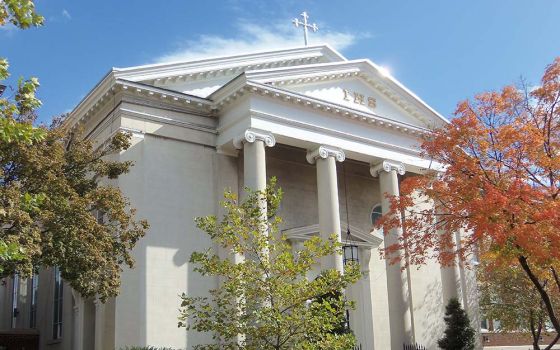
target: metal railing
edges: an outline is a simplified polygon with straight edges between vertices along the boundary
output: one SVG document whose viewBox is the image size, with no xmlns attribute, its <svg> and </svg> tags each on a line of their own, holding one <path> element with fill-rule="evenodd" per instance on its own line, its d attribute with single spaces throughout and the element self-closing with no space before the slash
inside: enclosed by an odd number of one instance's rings
<svg viewBox="0 0 560 350">
<path fill-rule="evenodd" d="M 403 350 L 426 350 L 428 349 L 424 346 L 420 345 L 416 343 L 414 344 L 403 344 Z"/>
</svg>

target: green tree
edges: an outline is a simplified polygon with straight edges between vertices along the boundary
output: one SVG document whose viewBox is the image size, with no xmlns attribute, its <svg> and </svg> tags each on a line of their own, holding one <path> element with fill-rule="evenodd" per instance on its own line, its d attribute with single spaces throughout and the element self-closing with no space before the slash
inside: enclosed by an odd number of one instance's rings
<svg viewBox="0 0 560 350">
<path fill-rule="evenodd" d="M 183 294 L 179 326 L 202 332 L 211 332 L 216 344 L 198 345 L 194 349 L 241 349 L 245 350 L 268 349 L 352 349 L 356 341 L 351 332 L 341 332 L 340 327 L 345 321 L 345 310 L 353 307 L 353 302 L 348 301 L 341 292 L 360 278 L 359 266 L 347 265 L 344 274 L 331 270 L 323 270 L 319 278 L 310 280 L 305 277 L 321 257 L 342 253 L 334 236 L 325 242 L 316 236 L 305 242 L 303 249 L 295 254 L 284 236 L 279 234 L 278 227 L 281 221 L 276 212 L 282 196 L 281 191 L 276 189 L 273 180 L 264 192 L 249 192 L 245 200 L 239 202 L 234 194 L 226 192 L 222 205 L 226 213 L 220 221 L 215 215 L 196 219 L 197 226 L 209 236 L 222 253 L 210 251 L 192 253 L 190 262 L 196 266 L 195 270 L 204 276 L 217 278 L 221 281 L 218 288 L 210 290 L 207 296 L 200 297 Z M 260 207 L 266 197 L 269 218 L 262 218 Z"/>
<path fill-rule="evenodd" d="M 29 144 L 42 140 L 45 134 L 43 130 L 34 127 L 28 122 L 18 122 L 18 116 L 27 114 L 31 110 L 40 106 L 40 102 L 35 96 L 35 91 L 39 84 L 37 78 L 33 78 L 26 80 L 20 79 L 18 82 L 18 87 L 13 101 L 6 98 L 0 98 L 0 138 L 0 142 L 22 141 Z M 43 18 L 35 12 L 33 1 L 25 1 L 17 0 L 15 1 L 0 1 L 0 26 L 10 23 L 23 29 L 43 24 Z M 3 271 L 2 261 L 14 261 L 22 258 L 23 254 L 18 244 L 14 242 L 8 243 L 0 239 L 0 275 Z M 1 90 L 0 97 L 6 87 L 3 83 L 9 76 L 9 66 L 8 61 L 4 58 L 0 57 L 0 84 Z M 4 209 L 0 209 L 0 215 L 6 212 Z"/>
<path fill-rule="evenodd" d="M 4 260 L 0 262 L 3 270 L 1 277 L 17 273 L 23 276 L 30 276 L 35 268 L 58 266 L 64 279 L 75 289 L 85 296 L 99 295 L 103 299 L 116 295 L 119 288 L 120 274 L 123 265 L 134 266 L 130 251 L 148 227 L 146 221 L 134 221 L 134 210 L 118 188 L 111 186 L 107 180 L 115 179 L 129 170 L 131 163 L 109 160 L 110 156 L 128 147 L 130 136 L 125 134 L 116 134 L 105 147 L 95 148 L 92 141 L 83 139 L 79 133 L 72 133 L 55 123 L 47 132 L 43 140 L 30 146 L 23 141 L 0 142 L 0 200 L 2 204 L 0 215 L 0 240 L 6 243 L 19 245 L 21 253 L 18 260 Z"/>
<path fill-rule="evenodd" d="M 539 343 L 542 335 L 547 333 L 547 322 L 550 326 L 548 315 L 544 305 L 537 291 L 523 270 L 517 264 L 505 265 L 492 264 L 492 259 L 481 259 L 481 264 L 477 269 L 477 277 L 480 296 L 479 303 L 482 315 L 487 319 L 500 320 L 500 327 L 499 331 L 508 333 L 510 337 L 516 337 L 523 338 L 530 333 L 533 340 L 533 350 L 541 349 Z M 554 304 L 558 305 L 560 301 L 560 295 L 552 282 L 544 284 Z M 553 348 L 554 342 L 543 348 L 547 350 Z"/>
<path fill-rule="evenodd" d="M 31 144 L 32 142 L 42 140 L 45 134 L 44 130 L 33 127 L 31 120 L 35 109 L 41 106 L 41 101 L 34 96 L 39 85 L 38 78 L 33 77 L 25 80 L 21 77 L 18 81 L 18 85 L 13 99 L 5 98 L 0 98 L 0 140 L 4 142 L 21 141 Z M 0 2 L 0 27 L 9 23 L 22 29 L 26 29 L 32 26 L 39 26 L 43 24 L 44 18 L 36 13 L 33 1 L 27 0 L 5 0 Z M 9 64 L 7 59 L 0 57 L 0 84 L 5 88 L 6 86 L 2 84 L 9 76 Z M 1 97 L 4 90 L 2 90 Z"/>
<path fill-rule="evenodd" d="M 10 23 L 20 28 L 25 29 L 34 26 L 39 26 L 43 24 L 44 18 L 36 12 L 34 2 L 31 0 L 2 0 L 0 3 L 0 26 Z"/>
<path fill-rule="evenodd" d="M 444 320 L 446 324 L 446 328 L 443 339 L 438 340 L 438 346 L 444 350 L 474 350 L 475 344 L 475 332 L 471 326 L 467 313 L 462 308 L 459 302 L 456 298 L 452 298 L 447 305 Z"/>
<path fill-rule="evenodd" d="M 127 172 L 132 163 L 110 160 L 111 156 L 129 147 L 130 135 L 117 134 L 99 149 L 89 140 L 84 140 L 78 130 L 67 130 L 58 118 L 50 127 L 33 127 L 36 117 L 35 111 L 42 103 L 34 96 L 39 85 L 37 78 L 19 79 L 14 95 L 0 97 L 0 278 L 15 274 L 28 278 L 36 268 L 58 266 L 64 279 L 75 289 L 86 297 L 97 295 L 104 300 L 118 293 L 123 264 L 132 267 L 134 262 L 130 252 L 139 238 L 143 236 L 148 226 L 146 221 L 134 221 L 134 211 L 118 189 L 107 184 L 102 185 L 103 180 L 112 180 Z M 43 24 L 43 18 L 36 13 L 33 2 L 26 0 L 0 0 L 0 26 L 9 22 L 22 29 Z M 8 61 L 0 58 L 0 85 L 8 76 Z"/>
</svg>

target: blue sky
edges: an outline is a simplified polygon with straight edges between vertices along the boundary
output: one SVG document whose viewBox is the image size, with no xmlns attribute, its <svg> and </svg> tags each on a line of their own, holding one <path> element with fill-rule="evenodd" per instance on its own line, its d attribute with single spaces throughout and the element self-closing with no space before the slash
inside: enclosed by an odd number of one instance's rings
<svg viewBox="0 0 560 350">
<path fill-rule="evenodd" d="M 537 84 L 544 67 L 560 54 L 560 27 L 558 23 L 560 0 L 471 0 L 467 1 L 433 0 L 348 0 L 344 2 L 327 0 L 225 0 L 221 1 L 167 0 L 101 0 L 95 1 L 37 0 L 37 8 L 46 18 L 45 27 L 23 31 L 8 27 L 0 30 L 0 56 L 10 59 L 12 76 L 38 76 L 42 84 L 39 94 L 45 105 L 38 111 L 41 121 L 49 121 L 52 116 L 68 111 L 93 87 L 111 67 L 124 67 L 156 62 L 264 49 L 282 48 L 302 44 L 301 33 L 292 26 L 291 20 L 305 9 L 321 29 L 317 34 L 311 34 L 311 44 L 327 42 L 351 59 L 367 58 L 389 69 L 391 74 L 445 116 L 450 117 L 458 102 L 479 92 L 497 88 L 516 81 L 523 75 L 531 84 Z"/>
</svg>

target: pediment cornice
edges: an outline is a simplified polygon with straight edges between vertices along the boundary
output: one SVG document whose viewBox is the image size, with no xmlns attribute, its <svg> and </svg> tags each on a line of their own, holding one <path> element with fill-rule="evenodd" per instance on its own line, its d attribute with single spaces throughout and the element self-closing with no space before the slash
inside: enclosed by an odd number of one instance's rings
<svg viewBox="0 0 560 350">
<path fill-rule="evenodd" d="M 259 82 L 278 87 L 288 87 L 296 85 L 310 84 L 327 81 L 333 81 L 354 78 L 360 79 L 395 103 L 408 113 L 428 126 L 432 126 L 436 123 L 448 123 L 447 119 L 441 115 L 411 91 L 394 78 L 387 75 L 382 68 L 369 60 L 354 60 L 350 61 L 307 65 L 303 66 L 254 71 L 246 72 L 247 80 Z"/>
</svg>

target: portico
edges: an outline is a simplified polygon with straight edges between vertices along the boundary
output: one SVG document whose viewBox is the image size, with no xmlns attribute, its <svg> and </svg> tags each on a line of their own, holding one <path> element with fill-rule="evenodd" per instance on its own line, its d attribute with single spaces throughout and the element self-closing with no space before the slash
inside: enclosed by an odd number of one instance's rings
<svg viewBox="0 0 560 350">
<path fill-rule="evenodd" d="M 337 164 L 346 161 L 345 152 L 339 148 L 322 144 L 307 150 L 305 157 L 307 162 L 316 168 L 318 224 L 305 227 L 289 228 L 284 231 L 297 251 L 303 242 L 312 235 L 318 235 L 324 239 L 334 234 L 338 235 L 338 239 L 342 244 L 347 224 L 341 221 Z M 392 263 L 386 259 L 386 278 L 388 302 L 392 310 L 389 316 L 390 343 L 392 348 L 397 348 L 399 344 L 414 344 L 412 308 L 410 304 L 410 287 L 406 271 L 402 271 L 403 261 Z M 256 129 L 248 129 L 233 141 L 238 149 L 243 141 L 244 186 L 257 190 L 263 190 L 266 186 L 266 147 L 276 146 L 275 137 L 272 132 Z M 365 278 L 347 291 L 348 297 L 367 306 L 371 305 L 371 281 L 369 277 L 369 267 L 372 249 L 377 249 L 384 243 L 385 247 L 395 243 L 403 232 L 395 231 L 385 235 L 381 232 L 372 231 L 367 233 L 355 227 L 351 227 L 352 243 L 358 245 L 360 261 Z M 405 174 L 405 164 L 392 160 L 385 160 L 370 166 L 371 177 L 378 178 L 378 192 L 383 195 L 379 198 L 383 213 L 387 212 L 390 204 L 384 194 L 399 195 L 398 177 Z M 351 316 L 351 324 L 361 343 L 368 348 L 374 348 L 374 334 L 368 330 L 373 329 L 373 318 L 370 312 L 365 312 L 362 304 Z M 344 272 L 343 255 L 336 255 L 324 259 L 319 266 L 320 269 L 335 269 Z"/>
</svg>

